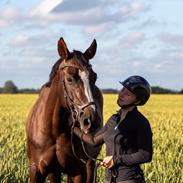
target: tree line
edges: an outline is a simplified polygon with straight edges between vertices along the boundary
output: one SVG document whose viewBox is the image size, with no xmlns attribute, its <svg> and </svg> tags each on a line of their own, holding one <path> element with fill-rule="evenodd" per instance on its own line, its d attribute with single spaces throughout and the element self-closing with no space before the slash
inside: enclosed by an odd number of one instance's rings
<svg viewBox="0 0 183 183">
<path fill-rule="evenodd" d="M 1 88 L 0 89 L 0 93 L 7 93 L 11 94 L 22 93 L 39 93 L 39 89 L 29 88 L 20 89 L 15 85 L 13 81 L 9 80 L 5 82 L 3 87 Z M 157 94 L 183 94 L 183 89 L 179 91 L 168 89 L 157 86 L 153 86 L 152 89 L 152 93 Z M 110 88 L 106 89 L 101 89 L 102 93 L 110 94 L 114 94 L 119 92 L 118 90 Z"/>
<path fill-rule="evenodd" d="M 31 88 L 20 89 L 15 85 L 13 81 L 9 80 L 4 83 L 4 87 L 0 88 L 0 93 L 14 94 L 19 93 L 37 93 L 40 91 L 37 89 L 33 89 L 35 88 L 29 89 Z"/>
</svg>

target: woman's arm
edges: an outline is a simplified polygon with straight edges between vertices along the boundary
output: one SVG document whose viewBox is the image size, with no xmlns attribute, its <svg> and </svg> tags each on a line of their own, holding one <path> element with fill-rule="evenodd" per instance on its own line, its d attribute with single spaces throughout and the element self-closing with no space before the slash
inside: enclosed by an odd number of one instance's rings
<svg viewBox="0 0 183 183">
<path fill-rule="evenodd" d="M 119 156 L 113 156 L 114 165 L 124 164 L 125 165 L 129 166 L 137 164 L 141 164 L 143 163 L 150 162 L 152 158 L 152 153 L 149 151 L 141 149 L 139 149 L 138 152 L 130 154 L 126 154 Z"/>
<path fill-rule="evenodd" d="M 118 156 L 114 156 L 113 159 L 115 165 L 122 164 L 124 164 L 128 166 L 132 165 L 139 164 L 147 162 L 150 162 L 152 159 L 153 150 L 152 149 L 152 134 L 151 129 L 149 125 L 150 124 L 145 124 L 147 125 L 140 126 L 137 130 L 137 143 L 138 151 L 134 153 L 130 154 L 125 154 Z"/>
<path fill-rule="evenodd" d="M 77 136 L 83 141 L 91 145 L 95 146 L 100 145 L 104 143 L 104 134 L 106 130 L 106 126 L 103 127 L 103 128 L 99 130 L 96 134 L 92 135 L 93 134 L 85 134 L 80 128 L 76 127 L 74 127 L 74 134 Z"/>
</svg>

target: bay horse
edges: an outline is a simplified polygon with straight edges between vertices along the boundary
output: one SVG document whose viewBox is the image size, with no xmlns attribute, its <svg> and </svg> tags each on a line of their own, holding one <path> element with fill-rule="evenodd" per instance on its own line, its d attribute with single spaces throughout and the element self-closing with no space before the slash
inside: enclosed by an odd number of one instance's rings
<svg viewBox="0 0 183 183">
<path fill-rule="evenodd" d="M 58 42 L 58 51 L 60 58 L 54 65 L 50 74 L 49 82 L 48 82 L 41 88 L 39 96 L 28 116 L 26 125 L 27 147 L 27 152 L 29 160 L 29 177 L 31 183 L 42 183 L 47 179 L 52 183 L 61 183 L 61 173 L 64 173 L 68 175 L 67 182 L 76 183 L 91 183 L 93 179 L 94 168 L 95 162 L 88 157 L 83 149 L 79 138 L 72 133 L 72 126 L 77 125 L 85 133 L 94 133 L 102 127 L 102 120 L 103 100 L 102 95 L 99 89 L 95 84 L 97 77 L 96 73 L 93 70 L 89 60 L 93 58 L 96 52 L 97 46 L 95 38 L 92 43 L 84 53 L 75 50 L 72 52 L 69 51 L 63 37 Z M 100 146 L 94 147 L 85 144 L 86 148 L 91 157 L 96 158 L 101 148 Z"/>
</svg>

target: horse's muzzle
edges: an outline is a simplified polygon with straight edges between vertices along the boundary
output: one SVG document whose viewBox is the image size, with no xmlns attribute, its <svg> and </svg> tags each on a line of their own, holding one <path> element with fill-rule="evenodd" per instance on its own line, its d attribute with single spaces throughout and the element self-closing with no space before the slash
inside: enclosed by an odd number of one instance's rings
<svg viewBox="0 0 183 183">
<path fill-rule="evenodd" d="M 90 106 L 91 107 L 88 107 L 81 111 L 79 115 L 79 121 L 81 130 L 85 133 L 86 133 L 90 132 L 90 128 L 91 129 L 94 122 L 95 116 L 95 110 L 92 110 L 94 109 Z"/>
</svg>

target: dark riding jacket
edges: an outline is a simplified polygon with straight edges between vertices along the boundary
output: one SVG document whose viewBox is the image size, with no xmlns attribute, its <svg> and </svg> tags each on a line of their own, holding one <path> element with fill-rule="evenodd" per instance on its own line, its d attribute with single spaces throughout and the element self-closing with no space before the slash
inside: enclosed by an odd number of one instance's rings
<svg viewBox="0 0 183 183">
<path fill-rule="evenodd" d="M 143 172 L 139 165 L 146 162 L 150 162 L 152 158 L 152 133 L 150 125 L 147 119 L 135 108 L 132 111 L 128 112 L 124 120 L 120 122 L 120 114 L 118 113 L 111 116 L 103 128 L 97 133 L 94 136 L 85 134 L 82 137 L 83 141 L 95 145 L 100 145 L 105 143 L 106 147 L 106 156 L 113 156 L 114 164 L 114 168 L 117 173 L 116 182 L 121 181 L 142 178 L 143 180 Z M 106 180 L 110 182 L 111 176 L 111 171 L 108 169 L 106 169 Z M 74 132 L 79 136 L 81 136 L 81 131 L 75 128 Z"/>
</svg>

